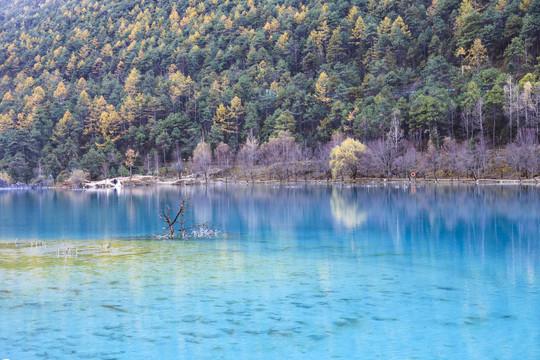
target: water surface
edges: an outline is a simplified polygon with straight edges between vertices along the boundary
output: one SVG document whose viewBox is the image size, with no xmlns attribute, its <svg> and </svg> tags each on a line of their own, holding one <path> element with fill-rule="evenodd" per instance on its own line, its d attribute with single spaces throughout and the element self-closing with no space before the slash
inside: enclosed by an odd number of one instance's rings
<svg viewBox="0 0 540 360">
<path fill-rule="evenodd" d="M 313 359 L 334 358 L 435 359 L 540 359 L 540 290 L 539 285 L 540 191 L 537 187 L 411 186 L 257 186 L 167 187 L 129 189 L 121 191 L 0 191 L 0 359 L 132 359 L 136 358 L 207 359 Z M 174 204 L 182 192 L 190 197 L 196 222 L 209 222 L 225 234 L 209 239 L 166 241 L 147 236 L 164 232 L 157 214 L 161 203 Z M 79 248 L 77 256 L 58 256 L 56 251 L 66 245 Z M 111 242 L 112 252 L 103 252 L 102 245 Z"/>
</svg>

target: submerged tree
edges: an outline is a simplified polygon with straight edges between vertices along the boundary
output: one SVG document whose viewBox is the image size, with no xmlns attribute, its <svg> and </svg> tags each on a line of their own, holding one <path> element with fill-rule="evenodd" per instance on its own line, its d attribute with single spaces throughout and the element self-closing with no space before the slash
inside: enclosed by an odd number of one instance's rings
<svg viewBox="0 0 540 360">
<path fill-rule="evenodd" d="M 192 207 L 185 196 L 183 194 L 176 214 L 171 215 L 171 209 L 169 205 L 161 202 L 160 214 L 159 217 L 167 224 L 164 228 L 167 232 L 168 239 L 174 239 L 177 230 L 182 238 L 186 238 L 186 233 L 190 230 L 198 230 L 203 231 L 208 234 L 214 233 L 215 232 L 210 230 L 207 224 L 196 224 L 190 216 L 191 208 Z"/>
</svg>

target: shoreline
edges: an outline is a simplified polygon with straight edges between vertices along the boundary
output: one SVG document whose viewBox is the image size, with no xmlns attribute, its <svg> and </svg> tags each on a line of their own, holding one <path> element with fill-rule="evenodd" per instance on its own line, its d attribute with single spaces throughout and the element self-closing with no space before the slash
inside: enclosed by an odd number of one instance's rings
<svg viewBox="0 0 540 360">
<path fill-rule="evenodd" d="M 274 180 L 269 179 L 267 180 L 258 179 L 253 181 L 242 179 L 236 179 L 214 178 L 206 181 L 202 178 L 187 177 L 181 178 L 160 178 L 156 176 L 135 176 L 130 179 L 129 177 L 117 178 L 124 187 L 134 187 L 168 185 L 177 186 L 229 184 L 238 185 L 299 185 L 303 184 L 310 185 L 319 185 L 323 184 L 332 185 L 359 185 L 372 184 L 376 185 L 391 184 L 463 184 L 486 185 L 533 185 L 540 186 L 540 179 L 474 179 L 470 178 L 452 179 L 437 179 L 423 178 L 419 179 L 397 178 L 386 179 L 374 178 L 365 178 L 341 180 L 306 179 Z M 107 179 L 105 180 L 88 182 L 84 184 L 83 189 L 95 189 L 114 188 L 113 179 Z M 68 186 L 54 186 L 50 188 L 72 188 Z"/>
<path fill-rule="evenodd" d="M 319 185 L 370 185 L 403 184 L 412 185 L 435 184 L 443 185 L 452 184 L 493 185 L 511 185 L 540 186 L 540 179 L 536 178 L 530 179 L 476 179 L 470 178 L 450 179 L 446 178 L 442 179 L 422 178 L 411 179 L 407 178 L 392 178 L 388 179 L 374 178 L 364 178 L 340 180 L 306 179 L 275 180 L 269 179 L 266 180 L 258 179 L 251 181 L 243 179 L 217 178 L 208 179 L 206 182 L 204 178 L 191 176 L 180 178 L 161 178 L 157 176 L 143 175 L 136 175 L 132 177 L 119 177 L 96 181 L 88 181 L 79 186 L 66 183 L 58 185 L 48 186 L 29 184 L 18 184 L 6 187 L 0 187 L 0 190 L 23 190 L 56 189 L 83 190 L 114 189 L 116 184 L 112 183 L 115 179 L 121 183 L 120 188 L 132 188 L 150 186 L 181 186 L 204 185 Z"/>
</svg>

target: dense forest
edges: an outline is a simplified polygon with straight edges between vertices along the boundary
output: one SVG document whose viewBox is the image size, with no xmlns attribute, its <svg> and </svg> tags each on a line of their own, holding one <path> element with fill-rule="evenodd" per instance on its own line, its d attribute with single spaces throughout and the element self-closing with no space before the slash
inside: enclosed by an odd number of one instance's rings
<svg viewBox="0 0 540 360">
<path fill-rule="evenodd" d="M 481 153 L 507 150 L 515 171 L 538 172 L 538 168 L 524 168 L 523 149 L 532 149 L 525 158 L 537 157 L 540 119 L 540 0 L 360 0 L 315 1 L 279 0 L 186 0 L 7 0 L 0 3 L 0 172 L 14 180 L 35 181 L 48 177 L 57 178 L 83 168 L 94 178 L 136 173 L 166 172 L 184 167 L 192 158 L 199 141 L 207 163 L 237 161 L 251 164 L 282 160 L 289 155 L 270 150 L 291 139 L 297 148 L 296 158 L 329 158 L 329 145 L 350 137 L 366 144 L 382 173 L 396 174 L 400 158 L 404 170 L 415 167 L 407 159 L 426 154 L 426 164 L 436 172 L 443 152 L 450 155 L 464 151 L 483 162 Z M 256 149 L 267 150 L 263 155 L 255 156 Z"/>
</svg>

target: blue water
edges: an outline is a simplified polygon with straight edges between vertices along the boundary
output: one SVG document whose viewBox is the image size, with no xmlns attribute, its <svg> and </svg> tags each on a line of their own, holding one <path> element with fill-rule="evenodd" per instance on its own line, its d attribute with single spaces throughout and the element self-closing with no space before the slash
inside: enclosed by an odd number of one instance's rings
<svg viewBox="0 0 540 360">
<path fill-rule="evenodd" d="M 166 187 L 128 189 L 121 191 L 0 191 L 0 359 L 440 359 L 539 359 L 540 351 L 540 189 L 534 187 L 449 185 L 429 186 L 258 186 Z M 157 215 L 161 202 L 173 204 L 181 192 L 189 196 L 196 222 L 209 222 L 223 233 L 215 238 L 178 241 L 157 240 L 153 235 L 163 233 L 162 224 Z M 65 245 L 78 248 L 77 256 L 56 255 Z M 104 252 L 101 245 L 110 243 L 113 250 Z"/>
</svg>

